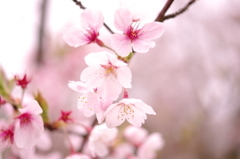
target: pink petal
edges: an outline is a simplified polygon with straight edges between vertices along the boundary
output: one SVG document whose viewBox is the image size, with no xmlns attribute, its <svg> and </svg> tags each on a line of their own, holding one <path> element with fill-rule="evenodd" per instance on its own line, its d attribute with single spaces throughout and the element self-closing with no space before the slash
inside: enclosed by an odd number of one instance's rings
<svg viewBox="0 0 240 159">
<path fill-rule="evenodd" d="M 96 114 L 97 119 L 99 124 L 101 124 L 103 122 L 104 118 L 105 118 L 104 113 L 102 110 L 101 112 L 97 113 Z"/>
<path fill-rule="evenodd" d="M 113 100 L 104 98 L 101 100 L 101 106 L 103 111 L 107 111 L 106 110 L 113 102 Z"/>
<path fill-rule="evenodd" d="M 106 145 L 103 143 L 99 141 L 94 141 L 90 142 L 89 146 L 90 150 L 94 151 L 93 152 L 93 156 L 95 154 L 100 157 L 106 157 L 104 156 L 108 155 L 109 151 Z"/>
<path fill-rule="evenodd" d="M 118 75 L 117 78 L 118 80 L 124 88 L 130 88 L 132 87 L 131 83 L 132 79 L 132 75 L 130 70 L 127 66 L 123 66 L 123 67 L 118 68 L 116 71 Z"/>
<path fill-rule="evenodd" d="M 152 41 L 145 41 L 141 39 L 136 39 L 132 42 L 133 48 L 133 50 L 139 53 L 144 53 L 148 52 L 150 47 L 151 47 L 151 48 L 155 46 L 155 43 Z"/>
<path fill-rule="evenodd" d="M 27 112 L 28 113 L 38 115 L 42 113 L 43 112 L 42 109 L 36 100 L 34 100 L 29 103 L 28 104 L 25 108 L 21 109 L 18 110 L 22 113 L 22 114 Z"/>
<path fill-rule="evenodd" d="M 77 46 L 88 44 L 90 41 L 86 38 L 85 37 L 83 33 L 79 28 L 75 27 L 70 27 L 63 31 L 63 35 L 62 37 L 65 42 L 70 46 L 75 47 L 79 47 Z"/>
<path fill-rule="evenodd" d="M 113 35 L 112 36 L 112 47 L 117 53 L 118 54 L 123 57 L 124 57 L 128 56 L 130 52 L 132 52 L 131 40 L 125 35 L 123 34 L 115 34 Z"/>
<path fill-rule="evenodd" d="M 164 31 L 164 27 L 163 23 L 157 22 L 152 22 L 150 23 L 146 23 L 148 24 L 144 25 L 142 29 L 143 33 L 139 38 L 146 40 L 150 40 L 159 38 L 163 33 Z"/>
<path fill-rule="evenodd" d="M 104 65 L 108 65 L 108 59 L 107 54 L 111 54 L 105 51 L 102 52 L 96 53 L 91 53 L 86 56 L 84 57 L 86 58 L 84 58 L 87 65 L 90 66 L 97 66 Z"/>
<path fill-rule="evenodd" d="M 94 112 L 94 108 L 92 107 L 93 106 L 88 104 L 87 94 L 86 94 L 80 97 L 79 98 L 78 102 L 77 106 L 78 104 L 78 109 L 82 111 L 84 116 L 89 117 L 95 114 Z"/>
<path fill-rule="evenodd" d="M 23 127 L 21 127 L 20 122 L 19 120 L 16 121 L 14 135 L 14 140 L 17 146 L 17 147 L 22 148 L 30 148 L 34 146 L 35 145 L 42 134 L 44 130 L 42 117 L 39 115 L 32 115 L 32 118 L 31 123 L 28 124 Z"/>
<path fill-rule="evenodd" d="M 83 93 L 84 94 L 89 92 L 93 92 L 93 90 L 88 88 L 87 87 L 85 83 L 78 81 L 69 81 L 68 85 L 70 89 L 71 88 L 73 90 L 78 91 L 76 92 Z"/>
<path fill-rule="evenodd" d="M 116 100 L 119 96 L 120 92 L 121 94 L 122 88 L 122 87 L 118 80 L 111 74 L 109 74 L 105 79 L 104 77 L 104 81 L 98 88 L 97 93 L 100 97 L 109 99 L 114 100 Z"/>
<path fill-rule="evenodd" d="M 138 109 L 145 113 L 150 114 L 156 115 L 155 111 L 152 109 L 152 107 L 146 104 L 140 100 L 139 102 L 134 103 L 134 104 L 136 107 Z"/>
<path fill-rule="evenodd" d="M 107 109 L 105 114 L 106 116 L 106 125 L 110 128 L 112 128 L 120 125 L 126 120 L 124 119 L 118 119 L 119 113 L 121 109 L 122 106 L 117 106 L 117 104 L 114 104 L 112 105 Z"/>
<path fill-rule="evenodd" d="M 97 95 L 96 93 L 88 93 L 87 96 L 87 100 L 88 104 L 87 102 L 88 107 L 92 107 L 93 108 L 95 113 L 97 113 L 101 111 L 102 111 L 101 103 L 100 99 Z"/>
<path fill-rule="evenodd" d="M 118 9 L 117 9 L 115 13 L 114 22 L 115 27 L 119 30 L 124 32 L 125 33 L 126 33 L 129 26 L 131 25 L 132 21 L 132 17 L 130 11 L 126 8 L 122 7 Z"/>
<path fill-rule="evenodd" d="M 98 32 L 101 27 L 103 26 L 104 18 L 101 12 L 96 10 L 86 9 L 81 13 L 81 23 L 84 28 L 92 27 L 91 28 L 96 32 Z"/>
<path fill-rule="evenodd" d="M 94 66 L 90 66 L 92 67 L 88 67 L 83 70 L 80 77 L 81 81 L 82 81 L 86 82 L 87 86 L 92 87 L 90 88 L 95 88 L 102 84 L 104 81 L 104 77 L 103 77 L 105 73 L 105 71 L 102 67 Z"/>
<path fill-rule="evenodd" d="M 133 112 L 134 110 L 134 115 L 130 114 L 129 116 L 129 113 L 126 117 L 126 118 L 128 121 L 128 122 L 137 127 L 141 127 L 142 123 L 144 123 L 144 120 L 146 117 L 145 113 L 138 109 L 137 109 L 133 106 L 132 105 Z"/>
</svg>

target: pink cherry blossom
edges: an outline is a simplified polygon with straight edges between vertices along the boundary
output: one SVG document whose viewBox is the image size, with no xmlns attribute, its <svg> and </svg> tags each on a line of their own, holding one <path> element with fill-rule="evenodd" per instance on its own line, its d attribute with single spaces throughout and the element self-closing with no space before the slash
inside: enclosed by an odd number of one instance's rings
<svg viewBox="0 0 240 159">
<path fill-rule="evenodd" d="M 104 157 L 108 155 L 109 154 L 109 150 L 108 147 L 112 145 L 114 140 L 116 137 L 118 132 L 116 128 L 110 129 L 107 127 L 105 123 L 104 124 L 98 125 L 94 127 L 90 135 L 89 140 L 89 149 L 91 153 L 93 156 L 94 157 L 98 156 L 99 157 Z"/>
<path fill-rule="evenodd" d="M 40 137 L 44 131 L 44 127 L 42 118 L 40 115 L 42 112 L 42 110 L 37 101 L 33 100 L 24 108 L 19 110 L 21 113 L 22 114 L 15 118 L 17 119 L 16 120 L 14 134 L 14 140 L 16 144 L 17 147 L 22 148 L 29 148 L 35 145 Z"/>
<path fill-rule="evenodd" d="M 68 156 L 64 159 L 90 159 L 90 157 L 85 155 L 79 154 L 74 154 L 69 156 Z"/>
<path fill-rule="evenodd" d="M 144 53 L 148 52 L 149 48 L 153 48 L 155 46 L 155 42 L 151 40 L 159 38 L 162 35 L 164 31 L 163 26 L 163 24 L 159 22 L 153 22 L 145 24 L 143 27 L 140 27 L 140 20 L 136 21 L 135 22 L 129 10 L 129 9 L 122 7 L 118 9 L 117 8 L 115 15 L 115 19 L 114 23 L 116 28 L 121 31 L 123 31 L 123 34 L 115 33 L 117 34 L 112 35 L 112 46 L 115 51 L 121 56 L 126 57 L 131 51 L 132 53 L 132 49 L 136 52 L 140 53 Z"/>
<path fill-rule="evenodd" d="M 117 57 L 105 51 L 97 53 L 92 53 L 88 54 L 85 58 L 85 61 L 89 67 L 83 70 L 83 71 L 80 77 L 81 81 L 86 82 L 87 85 L 93 88 L 97 88 L 97 94 L 101 97 L 107 99 L 116 100 L 121 92 L 122 91 L 122 87 L 127 88 L 131 88 L 131 79 L 132 77 L 130 69 L 127 66 L 127 64 L 117 59 Z"/>
<path fill-rule="evenodd" d="M 13 125 L 8 126 L 10 127 L 2 128 L 0 130 L 0 150 L 2 150 L 13 144 L 14 144 L 14 129 Z"/>
<path fill-rule="evenodd" d="M 72 89 L 78 92 L 83 94 L 78 100 L 78 109 L 82 111 L 84 116 L 89 117 L 95 114 L 96 113 L 99 124 L 100 123 L 104 120 L 103 117 L 103 112 L 112 104 L 112 100 L 100 98 L 94 90 L 86 85 L 85 83 L 78 81 L 69 81 L 68 86 Z"/>
<path fill-rule="evenodd" d="M 134 145 L 138 147 L 138 146 L 142 144 L 145 139 L 146 139 L 148 134 L 147 130 L 141 127 L 129 126 L 124 130 L 124 136 L 127 140 L 128 141 Z"/>
<path fill-rule="evenodd" d="M 140 157 L 142 159 L 152 159 L 156 158 L 156 151 L 157 151 L 163 148 L 164 144 L 164 141 L 160 133 L 154 133 L 150 135 L 139 148 L 137 153 L 138 157 Z"/>
<path fill-rule="evenodd" d="M 94 42 L 99 43 L 97 44 L 102 45 L 102 43 L 98 38 L 100 28 L 103 26 L 104 18 L 101 12 L 100 11 L 96 11 L 89 9 L 85 9 L 81 14 L 81 24 L 82 28 L 78 28 L 74 26 L 70 27 L 63 31 L 63 39 L 67 44 L 71 46 L 76 47 Z"/>
<path fill-rule="evenodd" d="M 138 99 L 123 99 L 118 103 L 113 104 L 107 108 L 105 115 L 106 117 L 106 123 L 109 128 L 112 128 L 121 125 L 125 120 L 125 119 L 130 123 L 137 127 L 140 127 L 144 122 L 147 118 L 146 114 L 151 114 L 155 115 L 156 114 L 152 108 L 152 107 L 146 104 L 140 100 Z"/>
</svg>

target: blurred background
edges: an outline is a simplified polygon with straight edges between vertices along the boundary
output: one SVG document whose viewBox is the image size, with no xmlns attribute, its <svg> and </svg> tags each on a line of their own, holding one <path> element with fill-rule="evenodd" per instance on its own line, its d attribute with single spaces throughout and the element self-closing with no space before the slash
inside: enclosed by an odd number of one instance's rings
<svg viewBox="0 0 240 159">
<path fill-rule="evenodd" d="M 197 0 L 187 11 L 173 19 L 165 20 L 165 32 L 162 37 L 156 40 L 157 46 L 145 54 L 136 54 L 129 63 L 133 76 L 133 88 L 129 90 L 129 97 L 140 99 L 153 107 L 157 114 L 156 116 L 149 116 L 143 127 L 147 128 L 149 132 L 160 132 L 165 140 L 165 145 L 158 155 L 158 159 L 240 159 L 240 35 L 240 0 Z M 29 93 L 40 90 L 50 106 L 51 120 L 56 119 L 59 115 L 58 110 L 76 105 L 76 95 L 66 86 L 69 80 L 77 81 L 82 71 L 86 66 L 83 57 L 89 53 L 105 50 L 93 44 L 76 48 L 69 47 L 62 39 L 62 29 L 74 25 L 79 25 L 81 9 L 72 0 L 28 0 L 22 1 L 12 0 L 10 1 L 0 1 L 0 17 L 1 21 L 0 30 L 0 64 L 10 78 L 17 74 L 27 73 L 33 78 L 28 90 Z M 115 9 L 119 7 L 119 2 L 115 0 L 83 0 L 82 3 L 88 8 L 100 9 L 103 13 L 106 23 L 116 32 L 113 23 Z M 148 16 L 147 20 L 153 21 L 167 0 L 143 0 L 138 2 Z M 176 0 L 166 14 L 173 13 L 185 6 L 188 0 Z M 110 34 L 105 28 L 100 31 L 100 37 L 106 44 L 110 45 Z"/>
</svg>

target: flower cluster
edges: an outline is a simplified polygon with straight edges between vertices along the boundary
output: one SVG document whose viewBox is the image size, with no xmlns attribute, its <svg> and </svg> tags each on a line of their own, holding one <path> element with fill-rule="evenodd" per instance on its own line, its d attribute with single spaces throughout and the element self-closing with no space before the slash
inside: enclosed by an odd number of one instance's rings
<svg viewBox="0 0 240 159">
<path fill-rule="evenodd" d="M 106 46 L 99 36 L 104 23 L 104 18 L 101 12 L 89 9 L 84 10 L 81 14 L 81 28 L 73 26 L 63 31 L 63 40 L 69 45 L 73 47 L 94 43 L 111 51 L 92 52 L 86 55 L 84 59 L 88 67 L 84 69 L 80 75 L 79 81 L 69 81 L 68 86 L 71 89 L 79 93 L 77 104 L 73 108 L 69 107 L 61 110 L 55 109 L 57 116 L 53 117 L 48 108 L 50 107 L 39 91 L 37 94 L 30 95 L 25 92 L 28 85 L 32 80 L 28 78 L 26 74 L 21 78 L 15 75 L 13 80 L 9 80 L 4 76 L 0 74 L 0 107 L 2 111 L 7 112 L 6 120 L 0 120 L 0 153 L 9 148 L 13 156 L 21 159 L 26 158 L 41 159 L 39 158 L 60 159 L 90 159 L 94 158 L 119 159 L 153 159 L 156 155 L 156 151 L 161 149 L 164 145 L 164 141 L 159 133 L 154 133 L 148 136 L 148 131 L 141 127 L 147 118 L 147 114 L 154 115 L 156 114 L 152 107 L 146 104 L 141 99 L 129 98 L 127 90 L 132 88 L 132 74 L 130 69 L 128 63 L 134 53 L 145 53 L 155 46 L 155 42 L 153 40 L 158 38 L 164 33 L 163 24 L 159 22 L 154 22 L 143 24 L 140 18 L 138 20 L 127 7 L 121 7 L 116 10 L 114 24 L 117 30 L 123 33 L 115 33 L 110 36 L 112 47 Z M 63 158 L 61 153 L 47 153 L 52 148 L 51 140 L 48 133 L 56 130 L 64 135 L 66 143 L 64 146 L 69 148 L 71 154 L 65 154 Z M 126 120 L 133 125 L 119 131 L 116 127 L 121 125 Z M 22 90 L 20 98 L 13 94 L 16 85 Z M 46 152 L 46 155 L 42 156 L 37 153 L 35 149 Z M 77 139 L 81 139 L 82 143 L 75 138 L 77 133 Z M 92 124 L 92 115 L 95 120 Z M 26 102 L 28 95 L 30 99 Z M 124 140 L 120 139 L 124 135 Z"/>
</svg>

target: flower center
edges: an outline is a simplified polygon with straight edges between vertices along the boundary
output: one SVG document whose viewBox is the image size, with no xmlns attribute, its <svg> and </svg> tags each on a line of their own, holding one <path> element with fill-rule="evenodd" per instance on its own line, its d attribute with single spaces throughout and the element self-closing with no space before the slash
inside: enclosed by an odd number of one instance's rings
<svg viewBox="0 0 240 159">
<path fill-rule="evenodd" d="M 86 40 L 90 41 L 89 42 L 89 43 L 94 42 L 97 38 L 99 34 L 100 33 L 98 33 L 94 30 L 92 26 L 88 26 L 90 27 L 85 29 L 86 31 L 86 33 L 84 33 Z"/>
<path fill-rule="evenodd" d="M 126 117 L 129 121 L 130 118 L 134 118 L 134 110 L 133 110 L 131 105 L 127 105 L 123 103 L 122 103 L 121 107 L 122 107 L 119 114 L 118 115 L 118 119 L 120 120 L 124 120 Z"/>
<path fill-rule="evenodd" d="M 1 137 L 3 141 L 7 141 L 8 143 L 13 144 L 13 140 L 15 140 L 13 138 L 14 134 L 12 129 L 9 129 L 5 130 L 1 130 L 0 134 L 0 138 Z"/>
<path fill-rule="evenodd" d="M 16 117 L 20 120 L 20 124 L 21 126 L 25 125 L 30 124 L 32 119 L 32 115 L 28 113 L 23 113 L 23 114 L 18 117 Z"/>
<path fill-rule="evenodd" d="M 112 65 L 112 64 L 109 60 L 109 65 L 101 65 L 101 67 L 105 69 L 106 76 L 111 75 L 111 74 L 115 76 L 116 77 L 117 76 L 116 71 L 117 67 Z"/>
</svg>

